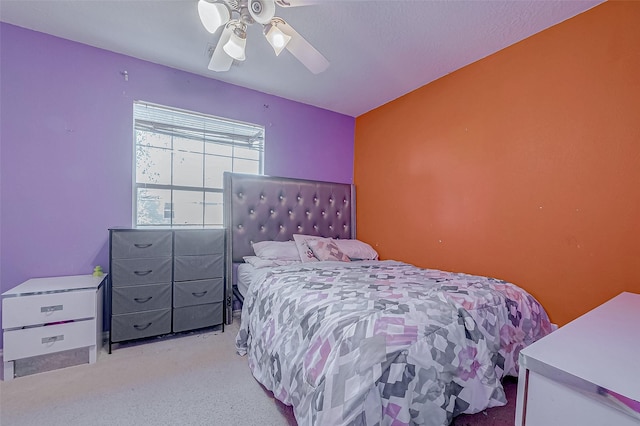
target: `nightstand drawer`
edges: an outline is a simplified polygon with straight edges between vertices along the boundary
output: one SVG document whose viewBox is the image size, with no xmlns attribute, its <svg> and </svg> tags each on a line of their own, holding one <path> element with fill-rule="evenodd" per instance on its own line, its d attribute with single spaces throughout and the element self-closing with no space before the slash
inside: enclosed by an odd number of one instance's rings
<svg viewBox="0 0 640 426">
<path fill-rule="evenodd" d="M 142 258 L 172 256 L 172 231 L 145 231 L 121 231 L 112 233 L 111 246 L 111 254 L 112 258 Z"/>
<path fill-rule="evenodd" d="M 171 308 L 171 291 L 172 287 L 169 282 L 164 284 L 158 284 L 138 286 L 120 287 L 114 287 L 112 291 L 112 310 L 113 314 L 121 314 Z"/>
<path fill-rule="evenodd" d="M 193 256 L 175 256 L 174 261 L 174 281 L 184 281 L 223 277 L 224 273 L 224 257 L 222 253 L 217 255 Z"/>
<path fill-rule="evenodd" d="M 7 297 L 2 300 L 2 320 L 4 329 L 43 324 L 62 321 L 96 317 L 96 311 L 95 290 L 83 290 L 79 291 L 63 292 L 34 295 L 26 297 Z"/>
<path fill-rule="evenodd" d="M 4 332 L 4 346 L 3 353 L 4 361 L 12 361 L 18 359 L 57 352 L 75 348 L 85 347 L 96 345 L 96 320 L 77 321 L 61 324 L 7 331 Z"/>
<path fill-rule="evenodd" d="M 147 258 L 125 259 L 112 259 L 111 270 L 112 285 L 115 287 L 138 285 L 168 282 L 171 282 L 171 277 L 172 257 L 164 257 L 162 258 Z"/>
<path fill-rule="evenodd" d="M 218 278 L 214 279 L 180 282 L 175 282 L 173 290 L 173 307 L 180 307 L 203 304 L 222 301 L 224 297 L 224 293 L 223 278 Z"/>
<path fill-rule="evenodd" d="M 171 333 L 171 309 L 164 309 L 166 310 L 148 311 L 130 314 L 112 315 L 111 334 L 111 341 L 114 342 L 137 339 Z"/>
<path fill-rule="evenodd" d="M 225 232 L 221 230 L 180 230 L 174 232 L 174 255 L 200 255 L 224 253 L 224 240 Z"/>
</svg>

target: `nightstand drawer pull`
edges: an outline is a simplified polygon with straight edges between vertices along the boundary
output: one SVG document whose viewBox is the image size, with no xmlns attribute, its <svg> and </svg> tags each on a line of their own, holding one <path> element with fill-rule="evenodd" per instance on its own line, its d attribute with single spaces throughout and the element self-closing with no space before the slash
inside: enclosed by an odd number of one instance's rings
<svg viewBox="0 0 640 426">
<path fill-rule="evenodd" d="M 208 291 L 206 289 L 205 291 L 199 292 L 192 292 L 192 295 L 195 297 L 201 297 L 205 295 Z"/>
<path fill-rule="evenodd" d="M 141 331 L 146 329 L 152 325 L 152 322 L 150 322 L 145 325 L 138 325 L 136 323 L 133 327 L 137 330 Z"/>
<path fill-rule="evenodd" d="M 58 336 L 44 337 L 41 340 L 42 344 L 47 344 L 54 343 L 58 341 L 63 341 L 64 339 L 64 335 L 56 335 Z"/>
<path fill-rule="evenodd" d="M 135 243 L 134 246 L 138 248 L 148 248 L 152 246 L 154 244 L 150 243 L 145 244 Z"/>
<path fill-rule="evenodd" d="M 142 298 L 134 298 L 134 301 L 138 303 L 145 303 L 149 301 L 154 297 L 152 296 L 148 296 L 150 297 Z"/>
<path fill-rule="evenodd" d="M 144 276 L 149 274 L 152 273 L 152 270 L 147 270 L 145 271 L 134 271 L 134 275 L 135 274 L 139 276 Z"/>
<path fill-rule="evenodd" d="M 54 305 L 50 306 L 44 306 L 40 308 L 40 312 L 43 313 L 51 313 L 57 311 L 62 311 L 63 309 L 63 305 Z"/>
</svg>

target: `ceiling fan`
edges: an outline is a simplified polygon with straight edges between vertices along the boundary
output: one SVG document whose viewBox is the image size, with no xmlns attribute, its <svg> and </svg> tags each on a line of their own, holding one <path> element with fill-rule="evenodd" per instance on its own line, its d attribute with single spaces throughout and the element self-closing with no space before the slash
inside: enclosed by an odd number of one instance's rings
<svg viewBox="0 0 640 426">
<path fill-rule="evenodd" d="M 220 27 L 224 27 L 207 68 L 213 71 L 220 72 L 229 71 L 234 61 L 244 61 L 247 32 L 247 27 L 255 23 L 263 26 L 263 34 L 278 56 L 285 48 L 314 74 L 320 73 L 327 69 L 329 65 L 328 60 L 283 19 L 275 16 L 276 5 L 283 7 L 301 6 L 315 3 L 314 0 L 198 0 L 198 11 L 201 22 L 207 31 L 214 34 Z"/>
</svg>

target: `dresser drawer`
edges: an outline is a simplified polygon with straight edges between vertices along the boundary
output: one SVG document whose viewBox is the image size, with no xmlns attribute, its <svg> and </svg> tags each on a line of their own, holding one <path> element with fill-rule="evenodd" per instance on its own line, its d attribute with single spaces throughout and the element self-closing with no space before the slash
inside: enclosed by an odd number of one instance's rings
<svg viewBox="0 0 640 426">
<path fill-rule="evenodd" d="M 3 357 L 5 362 L 23 358 L 52 353 L 71 349 L 96 345 L 96 320 L 85 320 L 47 326 L 5 331 L 3 335 L 4 339 Z"/>
<path fill-rule="evenodd" d="M 174 231 L 174 255 L 195 255 L 218 254 L 224 252 L 225 234 L 224 230 L 220 229 L 216 230 L 184 230 Z"/>
<path fill-rule="evenodd" d="M 172 256 L 172 231 L 137 230 L 137 231 L 112 231 L 111 236 L 111 254 L 112 258 L 124 258 L 155 257 Z"/>
<path fill-rule="evenodd" d="M 83 290 L 79 291 L 62 292 L 36 295 L 25 297 L 8 297 L 2 299 L 2 318 L 3 328 L 7 329 L 76 319 L 91 318 L 96 316 L 96 290 Z"/>
<path fill-rule="evenodd" d="M 128 286 L 159 283 L 171 282 L 172 257 L 165 257 L 163 258 L 148 258 L 126 259 L 113 259 L 111 265 L 111 277 L 113 287 Z"/>
<path fill-rule="evenodd" d="M 181 307 L 223 301 L 224 295 L 223 278 L 217 278 L 213 279 L 181 282 L 175 282 L 173 288 L 173 307 Z"/>
<path fill-rule="evenodd" d="M 178 332 L 207 327 L 222 324 L 223 320 L 223 302 L 216 303 L 176 308 L 173 311 L 173 331 Z"/>
<path fill-rule="evenodd" d="M 216 255 L 194 256 L 174 256 L 174 281 L 184 281 L 223 277 L 224 275 L 224 262 L 222 253 Z"/>
<path fill-rule="evenodd" d="M 112 315 L 111 334 L 111 341 L 114 342 L 137 339 L 171 333 L 171 309 L 148 311 L 130 314 Z"/>
<path fill-rule="evenodd" d="M 114 287 L 112 291 L 112 314 L 121 314 L 171 308 L 171 283 L 165 283 L 159 284 L 137 286 L 119 287 Z"/>
</svg>

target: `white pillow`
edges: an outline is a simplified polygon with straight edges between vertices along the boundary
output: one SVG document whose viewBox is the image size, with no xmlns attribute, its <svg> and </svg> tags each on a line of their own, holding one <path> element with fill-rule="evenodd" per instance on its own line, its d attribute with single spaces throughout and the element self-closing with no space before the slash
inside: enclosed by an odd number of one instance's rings
<svg viewBox="0 0 640 426">
<path fill-rule="evenodd" d="M 359 240 L 355 239 L 336 239 L 335 242 L 339 249 L 345 254 L 352 260 L 378 260 L 378 253 L 368 244 Z"/>
<path fill-rule="evenodd" d="M 300 260 L 295 241 L 260 241 L 252 244 L 253 249 L 256 256 L 265 259 L 292 260 Z"/>
<path fill-rule="evenodd" d="M 262 258 L 255 256 L 244 256 L 243 258 L 245 262 L 257 268 L 272 267 L 285 266 L 297 263 L 300 263 L 300 259 L 298 258 L 294 260 L 270 259 Z"/>
<path fill-rule="evenodd" d="M 329 240 L 331 239 L 322 237 L 298 234 L 293 234 L 293 236 L 297 250 L 299 254 L 299 259 L 303 262 L 314 262 L 318 261 L 309 245 L 306 241 L 319 239 L 325 240 Z"/>
</svg>

